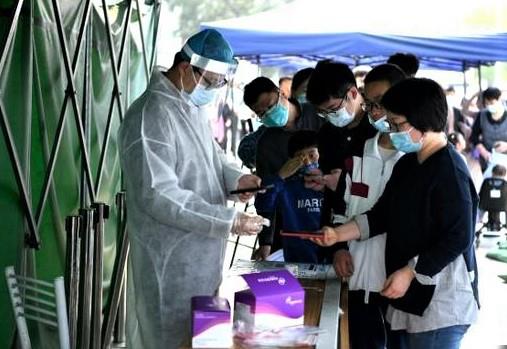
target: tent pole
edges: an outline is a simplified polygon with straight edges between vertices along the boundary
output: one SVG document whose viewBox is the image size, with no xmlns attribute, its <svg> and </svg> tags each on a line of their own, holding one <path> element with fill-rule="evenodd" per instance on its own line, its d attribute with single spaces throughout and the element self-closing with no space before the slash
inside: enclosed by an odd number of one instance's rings
<svg viewBox="0 0 507 349">
<path fill-rule="evenodd" d="M 121 104 L 121 100 L 120 96 L 121 94 L 119 82 L 118 71 L 116 65 L 116 58 L 111 31 L 111 27 L 108 15 L 108 8 L 106 0 L 102 0 L 103 13 L 105 24 L 106 37 L 110 55 L 111 67 L 114 81 L 114 85 L 113 89 L 116 93 L 116 99 L 119 113 L 121 118 L 123 117 L 123 108 Z M 128 5 L 131 6 L 131 4 Z"/>
<path fill-rule="evenodd" d="M 15 144 L 11 129 L 2 100 L 0 99 L 0 124 L 3 133 L 6 146 L 10 159 L 20 196 L 21 203 L 24 208 L 29 231 L 26 237 L 26 243 L 29 247 L 39 249 L 40 247 L 40 239 L 38 234 L 36 221 L 31 208 L 31 201 L 29 197 L 26 183 L 23 174 L 21 163 L 18 156 L 18 152 Z M 23 0 L 19 0 L 14 11 L 13 17 L 0 57 L 0 75 L 2 75 L 10 48 L 14 38 L 21 10 L 23 4 Z M 3 96 L 3 91 L 0 90 L 0 98 Z"/>
<path fill-rule="evenodd" d="M 90 143 L 91 139 L 90 134 L 90 83 L 91 77 L 90 70 L 91 43 L 92 37 L 91 33 L 92 27 L 88 26 L 85 30 L 86 34 L 84 53 L 84 69 L 83 88 L 82 109 L 81 113 L 82 117 L 82 126 L 84 130 L 86 139 L 86 146 L 89 152 L 91 148 Z M 87 207 L 90 203 L 90 199 L 87 194 L 86 185 L 86 178 L 85 171 L 86 165 L 83 158 L 81 162 L 80 181 L 80 207 Z"/>
<path fill-rule="evenodd" d="M 70 96 L 69 92 L 70 90 L 70 84 L 68 81 L 62 106 L 60 110 L 60 115 L 54 138 L 50 156 L 46 169 L 42 190 L 39 199 L 36 214 L 36 221 L 38 226 L 42 220 L 42 215 L 46 202 L 50 184 L 52 178 L 57 156 L 61 142 L 64 127 L 66 120 L 66 114 L 67 106 Z M 84 6 L 83 16 L 80 27 L 72 64 L 72 74 L 74 77 L 79 58 L 84 36 L 90 15 L 91 4 L 91 0 L 87 0 Z"/>
<path fill-rule="evenodd" d="M 79 280 L 81 264 L 80 265 L 81 252 L 80 245 L 81 241 L 79 235 L 81 220 L 81 216 L 77 215 L 78 216 L 67 216 L 65 223 L 65 226 L 67 234 L 67 244 L 65 274 L 66 292 L 67 296 L 69 331 L 69 337 L 71 348 L 77 348 L 77 326 L 79 302 Z"/>
<path fill-rule="evenodd" d="M 466 96 L 467 88 L 466 69 L 466 63 L 464 62 L 462 63 L 463 81 L 463 97 L 465 97 Z"/>
<path fill-rule="evenodd" d="M 89 349 L 91 341 L 92 300 L 94 260 L 94 222 L 95 210 L 91 208 L 81 208 L 79 212 L 82 222 L 80 229 L 81 251 L 81 265 L 82 265 L 80 278 L 81 282 L 79 293 L 81 296 L 79 302 L 78 320 L 79 332 L 77 336 L 77 348 L 84 349 Z"/>
<path fill-rule="evenodd" d="M 116 194 L 116 202 L 118 215 L 117 222 L 117 235 L 118 251 L 114 262 L 109 293 L 105 309 L 102 330 L 102 348 L 105 349 L 109 348 L 112 338 L 114 324 L 118 313 L 122 293 L 126 288 L 126 269 L 129 252 L 129 244 L 126 221 L 127 220 L 126 203 L 126 193 L 122 191 Z"/>
<path fill-rule="evenodd" d="M 101 344 L 102 309 L 103 299 L 102 295 L 103 289 L 103 254 L 104 244 L 105 220 L 109 218 L 109 206 L 103 203 L 93 203 L 92 206 L 95 210 L 94 221 L 94 251 L 93 256 L 94 260 L 93 265 L 94 267 L 92 272 L 93 278 L 92 294 L 93 298 L 92 302 L 91 343 L 91 348 L 100 348 Z"/>
<path fill-rule="evenodd" d="M 148 65 L 147 53 L 144 35 L 143 24 L 142 26 L 141 10 L 139 4 L 139 0 L 135 0 L 138 14 L 138 19 L 140 35 L 141 39 L 142 51 L 144 65 L 146 78 L 147 83 L 149 83 L 150 75 L 150 73 Z"/>
<path fill-rule="evenodd" d="M 53 8 L 60 45 L 62 52 L 64 66 L 68 84 L 67 91 L 70 95 L 72 108 L 74 113 L 76 126 L 81 150 L 81 155 L 84 159 L 87 179 L 87 185 L 91 201 L 95 201 L 95 192 L 93 186 L 93 180 L 90 165 L 90 161 L 88 152 L 86 148 L 86 143 L 84 131 L 82 125 L 80 109 L 79 110 L 74 79 L 74 73 L 72 70 L 71 63 L 69 58 L 67 44 L 63 27 L 60 6 L 58 0 L 52 0 Z"/>
<path fill-rule="evenodd" d="M 95 192 L 99 193 L 102 180 L 103 170 L 110 137 L 115 101 L 120 100 L 120 92 L 118 88 L 113 88 L 107 116 L 106 128 L 104 134 L 97 173 L 96 175 L 95 188 Z M 120 50 L 117 63 L 113 61 L 112 65 L 121 73 L 122 64 L 125 51 L 126 42 L 129 35 L 130 22 L 132 11 L 132 1 L 129 0 L 126 15 L 125 24 L 122 35 Z M 123 114 L 121 109 L 119 109 L 119 117 L 121 122 L 123 119 Z"/>
<path fill-rule="evenodd" d="M 152 53 L 150 61 L 150 65 L 149 67 L 151 72 L 156 62 L 156 50 L 158 38 L 159 25 L 160 15 L 162 5 L 161 5 L 160 1 L 157 1 L 152 5 L 155 6 L 155 12 L 154 17 L 152 17 L 155 22 L 154 27 L 153 37 L 152 50 L 151 54 Z"/>
<path fill-rule="evenodd" d="M 479 79 L 478 83 L 479 87 L 479 91 L 483 92 L 482 91 L 482 74 L 481 67 L 481 63 L 479 60 L 478 71 L 478 79 Z"/>
</svg>

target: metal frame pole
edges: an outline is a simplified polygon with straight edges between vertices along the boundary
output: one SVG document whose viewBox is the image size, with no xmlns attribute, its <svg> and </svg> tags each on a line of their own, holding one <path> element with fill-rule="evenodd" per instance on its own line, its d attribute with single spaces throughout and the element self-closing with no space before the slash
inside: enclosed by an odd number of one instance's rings
<svg viewBox="0 0 507 349">
<path fill-rule="evenodd" d="M 112 123 L 113 113 L 115 101 L 120 100 L 121 93 L 115 81 L 115 86 L 113 89 L 109 106 L 106 127 L 103 140 L 95 184 L 95 192 L 99 193 L 102 180 L 103 170 L 108 147 Z M 123 31 L 117 68 L 119 73 L 121 73 L 122 64 L 124 55 L 126 42 L 128 37 L 130 24 L 130 20 L 132 12 L 132 1 L 129 1 L 126 15 L 125 24 Z M 123 119 L 123 113 L 121 109 L 119 109 L 119 117 L 121 122 Z M 114 52 L 110 52 L 110 56 L 114 58 Z M 116 62 L 111 63 L 115 66 Z"/>
<path fill-rule="evenodd" d="M 94 257 L 93 288 L 93 298 L 92 321 L 92 348 L 100 348 L 101 342 L 102 310 L 103 299 L 102 295 L 103 287 L 103 249 L 105 225 L 105 220 L 109 218 L 109 206 L 103 203 L 94 203 L 91 207 L 95 209 L 94 222 L 95 226 L 94 233 Z"/>
<path fill-rule="evenodd" d="M 76 348 L 77 342 L 77 324 L 78 314 L 80 269 L 81 247 L 79 234 L 81 222 L 81 216 L 68 216 L 66 219 L 67 245 L 66 252 L 66 273 L 65 277 L 66 285 L 66 293 L 68 300 L 68 303 L 69 339 L 70 337 L 71 348 Z"/>
<path fill-rule="evenodd" d="M 26 244 L 31 248 L 40 249 L 40 238 L 38 232 L 36 221 L 31 208 L 31 200 L 28 194 L 27 186 L 23 176 L 23 172 L 9 122 L 6 114 L 4 105 L 1 99 L 3 96 L 3 91 L 0 90 L 0 124 L 4 137 L 8 154 L 13 168 L 14 175 L 19 191 L 21 203 L 26 213 L 26 219 L 29 231 L 25 239 Z M 23 5 L 24 0 L 19 0 L 14 10 L 13 17 L 0 57 L 0 76 L 3 72 L 6 64 L 7 56 L 13 42 L 19 20 L 20 13 Z"/>
<path fill-rule="evenodd" d="M 66 121 L 66 116 L 67 104 L 70 97 L 74 90 L 72 87 L 70 82 L 68 82 L 61 110 L 60 111 L 59 121 L 57 126 L 49 160 L 47 166 L 41 193 L 38 203 L 36 214 L 37 227 L 39 226 L 42 220 L 42 216 L 47 199 L 48 194 L 52 179 L 57 156 L 58 155 L 63 133 L 63 129 Z M 80 54 L 85 30 L 88 24 L 91 6 L 91 0 L 86 0 L 79 32 L 71 68 L 73 77 L 75 75 L 76 69 Z"/>
<path fill-rule="evenodd" d="M 74 80 L 74 73 L 72 69 L 68 53 L 67 45 L 64 32 L 58 0 L 53 0 L 53 9 L 62 53 L 66 75 L 68 82 L 67 93 L 70 94 L 72 108 L 74 113 L 76 126 L 82 155 L 85 165 L 85 172 L 87 179 L 87 185 L 91 201 L 95 202 L 95 194 L 88 152 L 86 148 L 86 139 L 82 125 L 81 117 L 76 95 L 76 90 Z"/>
<path fill-rule="evenodd" d="M 141 40 L 143 59 L 145 71 L 146 79 L 147 83 L 149 83 L 150 75 L 149 69 L 145 42 L 144 33 L 142 22 L 140 5 L 139 4 L 139 0 L 135 0 L 138 14 L 138 18 L 139 28 Z"/>
<path fill-rule="evenodd" d="M 126 221 L 127 217 L 125 199 L 126 194 L 122 191 L 117 194 L 116 199 L 118 218 L 117 226 L 118 228 L 118 241 L 120 241 L 111 279 L 110 289 L 107 306 L 104 317 L 104 324 L 102 328 L 103 332 L 102 341 L 102 348 L 104 349 L 109 348 L 111 341 L 115 320 L 117 314 L 121 291 L 125 284 L 125 273 L 127 260 L 129 252 L 129 244 Z"/>
<path fill-rule="evenodd" d="M 81 233 L 82 249 L 82 262 L 83 268 L 81 268 L 81 287 L 80 294 L 81 294 L 78 324 L 79 324 L 78 347 L 82 349 L 90 349 L 90 343 L 92 303 L 92 290 L 94 263 L 93 252 L 94 254 L 94 234 L 93 230 L 94 222 L 94 209 L 80 209 L 79 212 L 82 217 Z"/>
</svg>

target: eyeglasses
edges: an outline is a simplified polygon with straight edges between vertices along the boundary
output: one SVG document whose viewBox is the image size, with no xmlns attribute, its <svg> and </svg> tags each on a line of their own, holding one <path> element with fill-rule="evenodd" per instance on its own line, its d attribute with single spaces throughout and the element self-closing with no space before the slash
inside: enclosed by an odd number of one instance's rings
<svg viewBox="0 0 507 349">
<path fill-rule="evenodd" d="M 273 109 L 279 102 L 280 98 L 280 91 L 277 92 L 277 97 L 275 102 L 271 104 L 263 111 L 262 112 L 254 111 L 258 118 L 261 119 L 265 117 L 267 113 Z M 273 92 L 275 92 L 274 90 Z"/>
<path fill-rule="evenodd" d="M 374 109 L 376 110 L 380 110 L 384 108 L 378 103 L 376 102 L 366 101 L 360 104 L 360 105 L 363 111 L 371 113 Z"/>
<path fill-rule="evenodd" d="M 204 85 L 205 89 L 209 90 L 213 89 L 217 89 L 222 87 L 226 85 L 228 81 L 225 78 L 219 81 L 213 81 L 207 78 L 202 71 L 198 68 L 192 67 L 194 72 L 198 73 L 202 78 L 206 85 Z"/>
<path fill-rule="evenodd" d="M 410 123 L 408 121 L 404 121 L 399 123 L 394 123 L 388 120 L 385 120 L 389 127 L 389 132 L 401 132 L 403 131 L 401 128 L 402 125 Z"/>
<path fill-rule="evenodd" d="M 331 114 L 341 109 L 343 105 L 343 104 L 347 99 L 347 94 L 349 90 L 347 90 L 342 97 L 340 97 L 342 100 L 339 105 L 335 108 L 328 110 L 321 110 L 317 112 L 317 116 L 318 115 L 323 118 L 327 118 L 325 117 L 329 114 Z"/>
</svg>

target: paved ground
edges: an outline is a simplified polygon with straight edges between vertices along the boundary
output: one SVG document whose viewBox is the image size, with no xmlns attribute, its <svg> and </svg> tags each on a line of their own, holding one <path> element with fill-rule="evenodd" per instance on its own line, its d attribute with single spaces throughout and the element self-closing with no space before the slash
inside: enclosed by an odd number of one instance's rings
<svg viewBox="0 0 507 349">
<path fill-rule="evenodd" d="M 479 287 L 481 306 L 478 322 L 471 327 L 466 335 L 461 349 L 486 349 L 507 348 L 507 283 L 498 277 L 498 275 L 507 275 L 507 263 L 498 262 L 485 257 L 486 253 L 491 249 L 496 247 L 497 238 L 482 238 L 480 246 L 477 250 L 477 254 L 479 273 Z"/>
</svg>

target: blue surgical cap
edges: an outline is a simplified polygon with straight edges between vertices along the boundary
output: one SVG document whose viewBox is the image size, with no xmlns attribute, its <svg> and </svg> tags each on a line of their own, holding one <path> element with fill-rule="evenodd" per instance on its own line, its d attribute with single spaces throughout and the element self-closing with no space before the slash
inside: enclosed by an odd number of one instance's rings
<svg viewBox="0 0 507 349">
<path fill-rule="evenodd" d="M 192 50 L 196 54 L 206 58 L 230 64 L 235 62 L 232 48 L 222 35 L 216 29 L 205 29 L 195 34 L 188 39 L 186 43 Z M 189 59 L 188 55 L 181 51 L 184 58 Z"/>
</svg>

